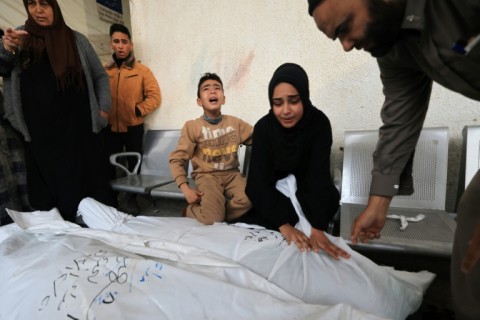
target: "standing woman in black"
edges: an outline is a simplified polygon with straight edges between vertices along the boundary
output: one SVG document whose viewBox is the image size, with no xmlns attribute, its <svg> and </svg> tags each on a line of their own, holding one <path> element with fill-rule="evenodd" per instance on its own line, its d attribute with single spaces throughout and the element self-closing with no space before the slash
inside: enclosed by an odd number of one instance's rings
<svg viewBox="0 0 480 320">
<path fill-rule="evenodd" d="M 56 0 L 23 0 L 28 17 L 24 25 L 16 29 L 7 28 L 0 44 L 0 75 L 4 75 L 5 116 L 16 130 L 22 133 L 25 140 L 28 197 L 32 208 L 38 210 L 49 210 L 56 206 L 66 220 L 75 221 L 78 204 L 85 197 L 91 197 L 106 204 L 115 205 L 114 198 L 108 183 L 109 165 L 104 143 L 103 129 L 107 123 L 106 118 L 111 102 L 108 77 L 98 57 L 86 37 L 68 27 L 65 23 L 59 6 Z"/>
<path fill-rule="evenodd" d="M 279 230 L 289 243 L 293 243 L 302 251 L 325 251 L 336 259 L 340 257 L 349 258 L 348 254 L 331 242 L 324 233 L 330 220 L 338 209 L 339 203 L 339 193 L 332 181 L 330 171 L 330 156 L 332 141 L 332 132 L 329 120 L 325 114 L 312 105 L 309 96 L 309 85 L 307 73 L 297 64 L 287 63 L 280 66 L 274 73 L 268 88 L 270 111 L 256 123 L 254 129 L 252 151 L 246 188 L 246 192 L 252 203 L 254 208 L 245 218 L 251 223 L 256 223 L 275 230 Z M 294 175 L 297 183 L 296 196 L 308 221 L 313 226 L 310 238 L 293 226 L 300 220 L 289 198 L 276 189 L 276 182 L 290 175 Z"/>
</svg>

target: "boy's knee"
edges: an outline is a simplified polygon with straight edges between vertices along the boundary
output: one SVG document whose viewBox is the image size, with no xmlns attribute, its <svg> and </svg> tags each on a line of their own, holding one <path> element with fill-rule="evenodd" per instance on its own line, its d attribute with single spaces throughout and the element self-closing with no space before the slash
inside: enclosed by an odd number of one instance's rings
<svg viewBox="0 0 480 320">
<path fill-rule="evenodd" d="M 243 195 L 233 197 L 233 198 L 229 200 L 231 205 L 234 207 L 246 207 L 250 208 L 252 205 L 249 199 L 246 195 L 247 194 L 241 194 Z"/>
<path fill-rule="evenodd" d="M 215 221 L 210 217 L 195 216 L 197 217 L 194 217 L 200 222 L 205 225 L 213 225 Z"/>
<path fill-rule="evenodd" d="M 196 210 L 192 208 L 191 210 L 187 210 L 187 216 L 194 218 L 198 221 L 206 225 L 211 225 L 215 223 L 216 222 L 221 222 L 225 221 L 225 211 L 223 210 L 213 209 L 199 208 L 195 208 L 198 210 Z"/>
</svg>

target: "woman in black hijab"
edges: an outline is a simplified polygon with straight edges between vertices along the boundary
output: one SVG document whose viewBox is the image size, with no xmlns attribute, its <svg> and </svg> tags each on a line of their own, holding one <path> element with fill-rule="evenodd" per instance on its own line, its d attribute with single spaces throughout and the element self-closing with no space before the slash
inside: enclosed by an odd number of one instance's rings
<svg viewBox="0 0 480 320">
<path fill-rule="evenodd" d="M 246 192 L 252 203 L 254 208 L 244 221 L 259 224 L 271 229 L 279 230 L 289 243 L 294 242 L 301 251 L 318 251 L 323 250 L 335 258 L 343 257 L 347 258 L 349 255 L 329 241 L 324 232 L 339 206 L 339 193 L 332 181 L 330 171 L 330 154 L 332 142 L 332 133 L 329 120 L 325 114 L 312 105 L 309 96 L 309 85 L 307 73 L 297 64 L 287 63 L 280 66 L 274 73 L 268 88 L 270 111 L 255 124 L 252 149 Z M 276 182 L 290 175 L 294 175 L 297 183 L 296 196 L 308 221 L 313 226 L 310 238 L 294 227 L 299 219 L 290 199 L 276 189 Z"/>
</svg>

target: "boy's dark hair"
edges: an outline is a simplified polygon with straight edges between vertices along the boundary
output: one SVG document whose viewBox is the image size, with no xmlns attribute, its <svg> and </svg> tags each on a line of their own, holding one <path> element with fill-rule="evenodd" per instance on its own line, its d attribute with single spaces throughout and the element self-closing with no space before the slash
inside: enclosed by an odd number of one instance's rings
<svg viewBox="0 0 480 320">
<path fill-rule="evenodd" d="M 114 32 L 120 32 L 127 35 L 130 41 L 131 39 L 131 35 L 129 29 L 124 25 L 116 23 L 115 23 L 110 26 L 110 29 L 109 34 L 111 38 Z"/>
<path fill-rule="evenodd" d="M 205 73 L 200 79 L 198 83 L 197 92 L 197 97 L 200 98 L 200 88 L 203 83 L 208 80 L 214 80 L 219 82 L 223 89 L 223 83 L 221 79 L 217 74 L 213 73 Z"/>
</svg>

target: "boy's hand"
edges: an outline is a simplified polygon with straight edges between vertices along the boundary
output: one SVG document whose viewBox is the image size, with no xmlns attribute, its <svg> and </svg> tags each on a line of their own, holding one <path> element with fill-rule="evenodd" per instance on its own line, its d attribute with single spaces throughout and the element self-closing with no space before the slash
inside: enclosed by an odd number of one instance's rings
<svg viewBox="0 0 480 320">
<path fill-rule="evenodd" d="M 204 194 L 204 193 L 196 189 L 191 189 L 187 183 L 185 183 L 180 186 L 180 187 L 185 197 L 188 204 L 199 203 L 200 203 L 201 199 L 201 198 Z"/>
</svg>

